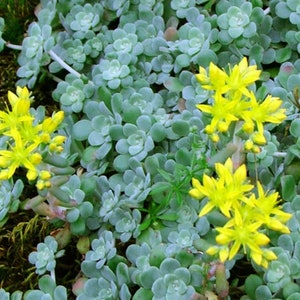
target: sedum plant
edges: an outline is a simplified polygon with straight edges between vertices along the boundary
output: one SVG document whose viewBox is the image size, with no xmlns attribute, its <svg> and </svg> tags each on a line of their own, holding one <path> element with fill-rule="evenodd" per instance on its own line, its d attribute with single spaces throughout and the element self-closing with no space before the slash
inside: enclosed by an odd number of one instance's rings
<svg viewBox="0 0 300 300">
<path fill-rule="evenodd" d="M 51 236 L 47 236 L 44 241 L 44 243 L 39 243 L 37 246 L 37 251 L 34 251 L 30 253 L 29 258 L 29 262 L 33 264 L 35 264 L 37 274 L 43 275 L 47 270 L 51 273 L 51 277 L 55 280 L 55 275 L 54 270 L 56 265 L 56 261 L 55 259 L 60 257 L 64 254 L 64 250 L 57 251 L 58 244 L 56 240 L 52 237 Z"/>
<path fill-rule="evenodd" d="M 15 291 L 5 287 L 0 292 L 4 299 L 168 299 L 267 299 L 276 298 L 292 300 L 299 296 L 298 193 L 299 177 L 299 46 L 297 1 L 195 0 L 178 1 L 144 0 L 126 1 L 42 0 L 36 11 L 36 20 L 30 24 L 21 45 L 14 45 L 5 40 L 5 20 L 0 17 L 0 51 L 5 47 L 19 52 L 16 93 L 9 92 L 7 108 L 0 112 L 0 226 L 4 225 L 12 215 L 22 210 L 31 210 L 47 219 L 54 229 L 28 257 L 40 279 L 27 291 Z M 78 271 L 70 284 L 54 274 L 60 274 L 59 257 L 71 246 L 80 254 L 73 262 Z M 46 79 L 53 98 L 38 106 L 29 90 L 35 90 Z M 243 277 L 236 271 L 246 265 L 248 273 Z"/>
<path fill-rule="evenodd" d="M 61 286 L 56 286 L 55 282 L 52 278 L 52 277 L 48 275 L 45 275 L 39 279 L 39 289 L 37 290 L 30 290 L 25 293 L 23 299 L 31 300 L 44 299 L 49 299 L 53 300 L 55 299 L 59 300 L 63 300 L 67 299 L 67 292 L 65 287 Z"/>
<path fill-rule="evenodd" d="M 0 215 L 0 223 L 2 227 L 7 221 L 9 217 L 9 213 L 17 212 L 20 204 L 20 199 L 19 199 L 22 193 L 24 186 L 22 180 L 18 180 L 14 183 L 10 180 L 3 180 L 0 189 L 1 198 Z"/>
<path fill-rule="evenodd" d="M 239 6 L 231 5 L 229 1 L 220 1 L 218 5 L 218 9 L 222 12 L 226 8 L 229 10 L 219 15 L 218 14 L 217 23 L 221 29 L 218 37 L 222 44 L 227 44 L 241 37 L 252 38 L 256 33 L 257 27 L 256 23 L 251 20 L 251 16 L 253 7 L 251 2 L 243 1 L 239 1 Z"/>
</svg>

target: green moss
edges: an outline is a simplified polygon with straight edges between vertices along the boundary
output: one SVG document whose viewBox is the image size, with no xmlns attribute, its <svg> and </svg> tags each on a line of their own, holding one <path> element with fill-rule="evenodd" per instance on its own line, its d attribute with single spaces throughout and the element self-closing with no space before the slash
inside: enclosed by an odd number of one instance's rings
<svg viewBox="0 0 300 300">
<path fill-rule="evenodd" d="M 6 21 L 6 29 L 4 33 L 4 39 L 13 43 L 20 43 L 22 40 L 26 31 L 26 27 L 28 26 L 30 22 L 34 20 L 35 17 L 33 12 L 35 8 L 38 4 L 40 0 L 35 0 L 31 1 L 27 0 L 5 0 L 0 2 L 0 14 Z"/>
<path fill-rule="evenodd" d="M 29 254 L 40 240 L 50 232 L 49 223 L 43 218 L 28 212 L 16 214 L 15 219 L 13 216 L 0 231 L 0 286 L 9 291 L 21 290 L 26 291 L 27 289 L 34 288 L 37 282 L 37 277 L 35 273 L 35 269 L 28 261 L 28 256 Z"/>
</svg>

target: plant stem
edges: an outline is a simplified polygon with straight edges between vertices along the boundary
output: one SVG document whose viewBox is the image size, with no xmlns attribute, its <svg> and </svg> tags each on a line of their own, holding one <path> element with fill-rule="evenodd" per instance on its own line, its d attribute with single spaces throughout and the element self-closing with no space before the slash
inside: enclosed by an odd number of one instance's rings
<svg viewBox="0 0 300 300">
<path fill-rule="evenodd" d="M 47 52 L 51 57 L 54 60 L 58 63 L 66 70 L 70 73 L 76 76 L 76 77 L 81 78 L 81 74 L 75 70 L 61 59 L 53 50 L 51 50 Z M 22 46 L 23 45 L 18 45 L 12 44 L 8 42 L 5 43 L 8 48 L 21 51 L 23 49 Z"/>
<path fill-rule="evenodd" d="M 286 157 L 287 156 L 287 152 L 279 152 L 277 151 L 273 153 L 273 156 L 276 157 Z"/>
<path fill-rule="evenodd" d="M 229 284 L 226 278 L 226 272 L 224 264 L 220 262 L 216 263 L 216 269 L 215 273 L 216 279 L 216 292 L 219 297 L 218 299 L 227 299 L 227 297 L 229 294 Z"/>
<path fill-rule="evenodd" d="M 269 14 L 270 10 L 270 7 L 267 7 L 264 11 L 265 16 L 266 15 Z"/>
<path fill-rule="evenodd" d="M 237 134 L 241 127 L 241 122 L 237 122 L 234 129 L 233 136 L 233 143 L 237 148 L 237 149 L 234 154 L 233 152 L 232 159 L 234 169 L 238 168 L 241 164 L 243 164 L 245 159 L 245 155 L 243 152 L 243 143 L 241 139 Z"/>
<path fill-rule="evenodd" d="M 63 61 L 53 50 L 50 50 L 48 53 L 54 61 L 55 60 L 58 63 L 65 69 L 72 74 L 79 78 L 81 77 L 81 74 L 75 70 L 70 66 Z"/>
<path fill-rule="evenodd" d="M 56 271 L 52 270 L 50 271 L 50 275 L 56 285 L 56 279 L 55 272 Z"/>
<path fill-rule="evenodd" d="M 9 43 L 10 42 L 5 42 L 5 45 L 9 48 L 14 50 L 18 50 L 21 51 L 22 50 L 22 46 L 21 45 L 17 45 Z"/>
<path fill-rule="evenodd" d="M 47 52 L 51 57 L 51 58 L 57 62 L 66 70 L 70 73 L 74 75 L 79 78 L 83 77 L 82 76 L 82 74 L 81 74 L 75 70 L 61 59 L 53 50 L 51 50 Z M 93 82 L 89 80 L 88 82 L 92 84 L 93 84 Z"/>
</svg>

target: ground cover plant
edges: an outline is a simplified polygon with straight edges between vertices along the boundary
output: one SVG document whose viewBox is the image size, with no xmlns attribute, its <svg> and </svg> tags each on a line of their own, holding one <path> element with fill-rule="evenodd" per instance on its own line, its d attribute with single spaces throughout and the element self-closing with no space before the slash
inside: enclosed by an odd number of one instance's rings
<svg viewBox="0 0 300 300">
<path fill-rule="evenodd" d="M 3 229 L 13 218 L 28 215 L 26 222 L 16 224 L 14 231 L 20 239 L 32 236 L 30 250 L 24 259 L 28 265 L 23 281 L 30 284 L 26 290 L 20 288 L 23 284 L 6 284 L 5 277 L 1 281 L 0 298 L 16 300 L 113 299 L 298 299 L 300 295 L 300 227 L 299 165 L 300 151 L 299 88 L 300 84 L 299 37 L 300 4 L 295 0 L 248 1 L 240 0 L 168 0 L 98 0 L 43 0 L 35 9 L 35 19 L 28 24 L 27 31 L 18 44 L 10 40 L 7 18 L 0 18 L 0 50 L 17 52 L 17 79 L 14 89 L 7 91 L 7 100 L 0 113 L 0 224 Z M 40 102 L 34 91 L 44 89 L 49 97 Z"/>
</svg>

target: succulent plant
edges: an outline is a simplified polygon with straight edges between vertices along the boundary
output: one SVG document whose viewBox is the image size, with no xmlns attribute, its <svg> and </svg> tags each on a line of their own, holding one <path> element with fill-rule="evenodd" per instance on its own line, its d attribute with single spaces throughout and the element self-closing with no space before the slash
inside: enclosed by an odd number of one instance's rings
<svg viewBox="0 0 300 300">
<path fill-rule="evenodd" d="M 70 11 L 65 17 L 64 24 L 68 24 L 71 30 L 75 32 L 74 34 L 75 38 L 79 38 L 81 39 L 90 31 L 98 32 L 101 28 L 101 18 L 103 14 L 103 8 L 101 4 L 96 4 L 92 5 L 89 3 L 87 3 L 82 6 L 78 5 L 73 6 Z"/>
<path fill-rule="evenodd" d="M 185 268 L 181 267 L 177 260 L 169 258 L 163 261 L 159 269 L 161 276 L 153 282 L 151 290 L 153 293 L 153 299 L 161 299 L 162 297 L 166 299 L 171 299 L 171 297 L 175 297 L 179 299 L 188 299 L 192 297 L 195 293 L 194 287 L 190 284 L 192 279 L 189 270 Z"/>
<path fill-rule="evenodd" d="M 105 263 L 111 259 L 116 255 L 115 240 L 111 231 L 98 231 L 98 239 L 93 239 L 91 243 L 91 247 L 92 249 L 88 251 L 85 255 L 85 259 L 81 264 L 81 268 L 83 272 L 86 276 L 91 278 L 99 276 L 99 270 L 103 267 Z"/>
<path fill-rule="evenodd" d="M 124 138 L 121 138 L 116 144 L 116 150 L 119 155 L 115 159 L 114 163 L 117 168 L 125 168 L 128 166 L 129 160 L 132 156 L 135 160 L 139 161 L 143 160 L 147 155 L 147 153 L 154 149 L 154 143 L 152 138 L 143 131 L 133 124 L 128 123 L 123 126 L 123 132 Z"/>
<path fill-rule="evenodd" d="M 70 224 L 71 231 L 75 234 L 83 234 L 87 231 L 86 220 L 92 215 L 93 211 L 93 204 L 89 201 L 85 201 L 86 195 L 85 191 L 82 188 L 82 182 L 78 176 L 72 175 L 66 183 L 60 186 L 60 190 L 58 192 L 58 196 L 61 196 L 60 199 L 65 199 L 65 201 L 62 201 L 60 208 L 64 214 L 63 218 Z"/>
<path fill-rule="evenodd" d="M 29 300 L 47 299 L 56 300 L 66 300 L 67 298 L 67 290 L 65 287 L 61 286 L 56 286 L 56 284 L 54 280 L 48 275 L 43 275 L 39 280 L 39 290 L 30 290 L 24 293 L 24 299 Z"/>
<path fill-rule="evenodd" d="M 0 39 L 0 50 L 1 52 L 4 48 L 5 42 L 2 38 L 2 34 L 4 31 L 5 22 L 3 18 L 1 16 L 0 21 L 0 30 L 1 34 Z"/>
<path fill-rule="evenodd" d="M 100 277 L 88 279 L 85 283 L 83 288 L 83 292 L 76 298 L 79 300 L 87 299 L 91 300 L 102 299 L 122 299 L 127 300 L 131 299 L 131 294 L 127 284 L 130 283 L 129 271 L 127 265 L 121 262 L 116 266 L 115 274 L 110 268 L 105 266 L 99 273 Z"/>
<path fill-rule="evenodd" d="M 5 224 L 8 219 L 8 214 L 11 213 L 15 212 L 18 210 L 20 202 L 19 197 L 20 197 L 23 190 L 24 186 L 23 182 L 21 180 L 17 180 L 14 184 L 11 179 L 6 181 L 3 181 L 0 188 L 0 225 L 1 227 Z"/>
<path fill-rule="evenodd" d="M 114 212 L 110 218 L 109 221 L 115 228 L 115 233 L 118 238 L 123 242 L 127 242 L 131 237 L 137 237 L 139 234 L 139 226 L 141 219 L 141 214 L 139 210 L 135 209 L 131 210 L 127 209 L 122 209 L 118 207 L 114 211 Z"/>
<path fill-rule="evenodd" d="M 135 64 L 137 60 L 137 56 L 143 53 L 143 48 L 142 44 L 138 41 L 138 37 L 136 34 L 136 29 L 134 25 L 129 26 L 129 24 L 124 26 L 124 29 L 114 30 L 112 33 L 112 43 L 106 46 L 104 50 L 106 57 L 110 57 L 115 58 L 123 62 L 131 63 Z"/>
<path fill-rule="evenodd" d="M 108 59 L 103 59 L 97 67 L 93 70 L 93 74 L 94 82 L 96 86 L 101 86 L 106 84 L 110 89 L 115 90 L 119 88 L 120 86 L 125 87 L 132 85 L 132 79 L 130 75 L 131 72 L 129 67 L 125 64 L 121 63 L 118 59 L 106 60 Z"/>
<path fill-rule="evenodd" d="M 188 8 L 193 7 L 195 4 L 195 0 L 188 0 L 182 1 L 176 0 L 172 0 L 171 3 L 171 8 L 175 11 L 177 16 L 180 18 L 184 18 L 187 16 L 187 12 Z"/>
<path fill-rule="evenodd" d="M 19 80 L 19 85 L 22 86 L 26 84 L 30 87 L 33 87 L 37 80 L 41 67 L 47 65 L 50 61 L 50 57 L 47 52 L 53 48 L 55 44 L 54 38 L 52 35 L 52 30 L 51 23 L 55 16 L 56 11 L 55 6 L 57 1 L 51 1 L 46 4 L 45 2 L 42 10 L 39 14 L 38 22 L 31 23 L 28 29 L 28 33 L 27 37 L 23 41 L 22 52 L 18 59 L 21 66 L 18 71 L 18 76 L 23 79 Z"/>
<path fill-rule="evenodd" d="M 81 79 L 78 78 L 72 74 L 66 75 L 66 81 L 60 82 L 57 87 L 53 92 L 53 96 L 55 100 L 60 102 L 65 111 L 69 113 L 74 112 L 79 113 L 83 108 L 85 101 L 92 98 L 94 94 L 95 90 L 94 86 L 90 82 L 86 83 Z"/>
<path fill-rule="evenodd" d="M 19 56 L 18 85 L 32 88 L 47 78 L 56 105 L 46 104 L 54 110 L 58 107 L 62 111 L 47 119 L 45 107 L 28 107 L 29 116 L 17 120 L 22 124 L 30 120 L 20 136 L 29 138 L 22 146 L 36 145 L 38 139 L 44 138 L 28 161 L 41 157 L 42 162 L 37 165 L 37 175 L 29 172 L 30 182 L 23 181 L 22 167 L 10 179 L 0 180 L 0 225 L 4 225 L 10 214 L 22 209 L 31 209 L 47 218 L 58 231 L 45 238 L 28 257 L 40 277 L 37 289 L 24 292 L 24 299 L 68 299 L 70 291 L 55 281 L 56 262 L 72 238 L 77 240 L 77 249 L 82 257 L 80 274 L 76 277 L 72 291 L 78 299 L 205 299 L 226 298 L 232 286 L 242 294 L 242 299 L 296 299 L 299 295 L 299 197 L 296 192 L 299 181 L 299 103 L 300 65 L 299 4 L 297 0 L 248 1 L 244 0 L 168 0 L 107 0 L 95 1 L 73 0 L 42 0 L 36 12 L 36 20 L 30 24 L 21 46 L 13 45 L 3 39 L 6 22 L 0 17 L 0 51 L 6 46 L 21 51 Z M 275 214 L 268 218 L 268 225 L 255 231 L 263 247 L 257 252 L 248 249 L 248 243 L 236 244 L 228 238 L 235 224 L 248 219 L 244 215 L 246 203 L 250 206 L 261 198 L 273 200 L 278 191 Z M 200 212 L 211 203 L 197 189 L 206 192 L 205 184 L 228 185 L 241 177 L 241 165 L 245 166 L 251 185 L 260 182 L 240 205 L 228 210 L 226 217 L 215 206 L 206 215 Z M 15 145 L 16 135 L 6 128 L 1 114 L 0 153 L 5 154 Z M 243 146 L 247 138 L 255 139 L 256 132 L 246 132 L 239 126 L 242 121 L 258 127 L 261 143 L 254 148 Z M 253 272 L 243 282 L 231 269 L 250 258 Z M 21 192 L 35 182 L 38 195 L 24 200 Z M 22 298 L 22 292 L 10 293 L 1 288 L 0 298 L 16 300 Z M 1 177 L 9 168 L 9 162 L 0 156 Z M 285 226 L 276 220 L 278 209 L 285 218 L 292 216 Z M 230 115 L 227 105 L 231 98 L 238 98 Z M 253 116 L 248 102 L 249 98 L 260 113 Z M 62 124 L 46 136 L 45 131 L 63 119 Z M 217 138 L 206 129 L 217 126 Z M 223 188 L 220 207 L 229 193 Z M 259 110 L 268 96 L 272 101 L 263 109 Z M 213 104 L 220 98 L 224 104 L 217 108 Z M 232 158 L 232 169 L 222 164 Z M 36 105 L 28 91 L 29 104 Z M 261 253 L 271 258 L 268 265 Z M 221 169 L 228 175 L 218 178 Z M 19 107 L 13 112 L 22 113 L 24 109 Z M 231 251 L 233 243 L 240 251 Z M 276 232 L 276 225 L 286 232 Z M 282 106 L 276 115 L 278 102 Z M 250 212 L 251 217 L 262 214 Z M 23 98 L 20 89 L 17 97 Z M 256 120 L 259 114 L 262 121 Z"/>
<path fill-rule="evenodd" d="M 60 257 L 64 254 L 64 250 L 59 250 L 58 252 L 58 244 L 56 240 L 51 236 L 47 236 L 44 241 L 43 243 L 39 243 L 37 246 L 37 251 L 34 251 L 29 254 L 29 262 L 35 265 L 36 269 L 36 273 L 41 275 L 46 274 L 44 273 L 48 271 L 53 274 L 56 264 L 56 258 Z"/>
<path fill-rule="evenodd" d="M 281 18 L 286 19 L 288 18 L 292 24 L 298 25 L 300 16 L 299 13 L 299 3 L 295 0 L 287 0 L 276 4 L 275 9 L 276 10 L 276 14 Z"/>
<path fill-rule="evenodd" d="M 109 190 L 105 192 L 104 192 L 101 198 L 101 203 L 102 203 L 101 207 L 99 211 L 99 216 L 103 218 L 104 221 L 107 221 L 113 213 L 114 209 L 119 206 L 120 191 L 121 187 L 120 185 L 117 185 L 114 190 Z"/>
<path fill-rule="evenodd" d="M 227 44 L 240 37 L 241 36 L 248 38 L 251 38 L 256 32 L 256 25 L 253 21 L 252 23 L 250 17 L 252 10 L 252 5 L 248 2 L 243 2 L 240 7 L 236 6 L 230 6 L 227 12 L 220 15 L 217 20 L 218 24 L 220 28 L 219 39 L 222 43 Z M 219 4 L 220 6 L 223 4 Z"/>
<path fill-rule="evenodd" d="M 3 289 L 1 289 L 0 292 L 1 298 L 5 300 L 9 300 L 10 298 L 10 294 Z"/>
</svg>

